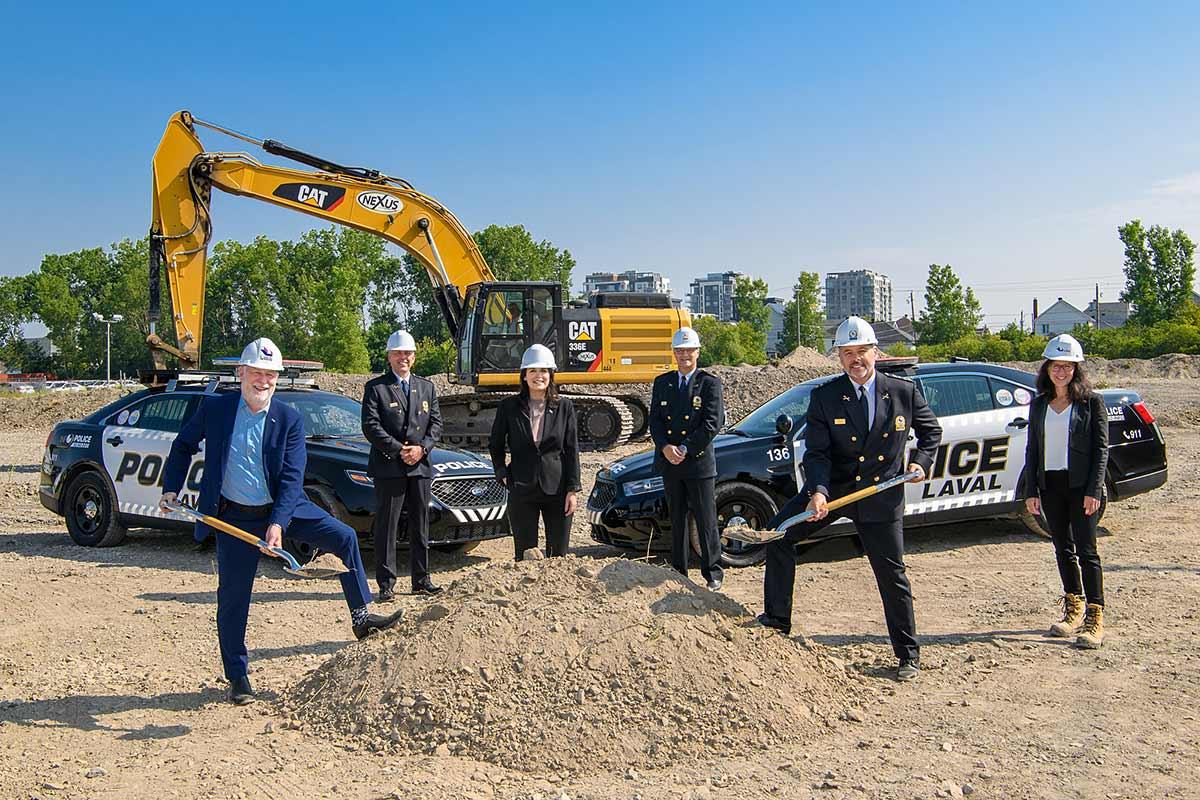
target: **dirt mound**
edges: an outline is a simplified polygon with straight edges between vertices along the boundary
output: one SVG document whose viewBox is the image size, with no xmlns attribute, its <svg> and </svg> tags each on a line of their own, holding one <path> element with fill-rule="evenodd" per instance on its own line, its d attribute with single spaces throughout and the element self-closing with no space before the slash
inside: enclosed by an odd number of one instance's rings
<svg viewBox="0 0 1200 800">
<path fill-rule="evenodd" d="M 361 400 L 366 382 L 376 377 L 379 373 L 363 374 L 351 374 L 328 372 L 319 372 L 314 374 L 317 385 L 322 390 L 334 392 L 356 399 Z M 465 386 L 451 385 L 443 373 L 428 377 L 434 384 L 439 396 L 473 392 L 472 386 Z"/>
<path fill-rule="evenodd" d="M 1200 355 L 1178 354 L 1164 354 L 1152 359 L 1121 359 L 1087 358 L 1086 365 L 1091 376 L 1102 387 L 1126 384 L 1133 380 L 1146 379 L 1191 379 L 1200 378 Z M 1041 364 L 1041 360 L 1031 362 L 1011 362 L 1006 365 L 1036 373 Z"/>
<path fill-rule="evenodd" d="M 785 368 L 807 368 L 835 369 L 839 368 L 836 360 L 813 349 L 805 347 L 799 347 L 778 361 L 778 366 Z"/>
<path fill-rule="evenodd" d="M 47 431 L 59 422 L 72 419 L 79 419 L 126 394 L 127 390 L 112 388 L 97 388 L 75 392 L 41 392 L 30 395 L 0 396 L 0 423 L 9 429 Z"/>
<path fill-rule="evenodd" d="M 624 559 L 567 558 L 490 564 L 456 583 L 415 618 L 341 651 L 284 695 L 282 705 L 300 727 L 336 738 L 351 737 L 359 747 L 402 753 L 458 754 L 529 772 L 663 766 L 708 756 L 741 754 L 813 737 L 843 708 L 853 685 L 842 667 L 816 646 L 750 626 L 752 613 L 729 597 L 703 589 L 666 569 Z"/>
</svg>

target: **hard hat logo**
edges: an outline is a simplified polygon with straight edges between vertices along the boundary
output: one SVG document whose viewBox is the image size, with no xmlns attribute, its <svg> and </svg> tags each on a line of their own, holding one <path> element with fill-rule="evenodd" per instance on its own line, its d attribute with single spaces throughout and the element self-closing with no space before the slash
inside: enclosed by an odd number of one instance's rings
<svg viewBox="0 0 1200 800">
<path fill-rule="evenodd" d="M 240 365 L 254 368 L 278 371 L 283 371 L 283 366 L 279 349 L 271 339 L 262 337 L 248 344 L 244 349 L 239 360 Z"/>
<path fill-rule="evenodd" d="M 1074 337 L 1068 334 L 1062 334 L 1049 340 L 1043 353 L 1043 358 L 1050 360 L 1064 361 L 1078 363 L 1084 361 L 1084 354 L 1082 346 Z"/>
</svg>

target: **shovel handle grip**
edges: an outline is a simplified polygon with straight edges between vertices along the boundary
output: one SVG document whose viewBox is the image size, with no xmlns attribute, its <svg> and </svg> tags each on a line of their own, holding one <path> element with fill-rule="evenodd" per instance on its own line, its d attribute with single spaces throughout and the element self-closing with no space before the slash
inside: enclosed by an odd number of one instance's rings
<svg viewBox="0 0 1200 800">
<path fill-rule="evenodd" d="M 211 527 L 270 553 L 274 556 L 287 562 L 290 569 L 299 570 L 300 566 L 293 556 L 282 548 L 269 546 L 266 541 L 231 524 L 212 516 L 203 514 L 179 503 L 171 503 L 167 505 L 169 510 L 193 521 L 201 522 Z"/>
</svg>

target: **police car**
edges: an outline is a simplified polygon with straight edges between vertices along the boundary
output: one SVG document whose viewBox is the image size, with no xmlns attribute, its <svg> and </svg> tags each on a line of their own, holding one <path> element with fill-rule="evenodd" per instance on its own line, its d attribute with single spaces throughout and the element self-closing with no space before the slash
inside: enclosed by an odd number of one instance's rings
<svg viewBox="0 0 1200 800">
<path fill-rule="evenodd" d="M 1020 517 L 1032 530 L 1045 533 L 1045 520 L 1029 516 L 1016 492 L 1024 461 L 1029 406 L 1035 394 L 1036 375 L 1009 367 L 958 360 L 948 363 L 917 364 L 915 359 L 879 359 L 877 369 L 912 379 L 921 389 L 944 431 L 928 480 L 906 485 L 905 525 L 914 526 L 995 517 Z M 738 524 L 764 530 L 782 505 L 802 487 L 803 426 L 812 389 L 839 376 L 835 375 L 803 382 L 767 402 L 713 440 L 718 472 L 715 494 L 719 527 Z M 642 550 L 670 548 L 670 531 L 662 479 L 653 472 L 653 450 L 622 459 L 599 472 L 587 504 L 592 538 L 599 543 Z M 1109 419 L 1109 458 L 1101 516 L 1109 498 L 1119 500 L 1160 487 L 1167 479 L 1166 448 L 1160 429 L 1138 393 L 1125 389 L 1101 390 Z M 750 545 L 722 538 L 724 563 L 738 567 L 759 562 L 765 554 L 762 545 Z M 853 523 L 843 519 L 820 531 L 821 538 L 855 533 Z M 693 548 L 699 552 L 694 528 Z"/>
<path fill-rule="evenodd" d="M 82 546 L 113 546 L 121 543 L 129 527 L 191 530 L 191 523 L 178 521 L 158 510 L 163 467 L 174 438 L 195 411 L 219 392 L 239 391 L 233 375 L 214 373 L 185 373 L 163 386 L 135 391 L 79 420 L 58 423 L 47 438 L 41 468 L 39 497 L 44 507 L 64 517 L 70 537 Z M 273 401 L 291 405 L 303 415 L 307 440 L 306 490 L 310 498 L 369 540 L 375 508 L 373 481 L 366 471 L 370 446 L 361 433 L 359 401 L 316 389 L 313 382 L 290 371 L 280 378 Z M 468 551 L 483 541 L 510 535 L 506 519 L 507 495 L 486 458 L 470 452 L 436 448 L 429 454 L 433 471 L 429 520 L 430 543 L 441 550 Z M 179 500 L 195 508 L 204 461 L 203 442 L 191 465 Z M 313 556 L 303 544 L 288 541 L 285 534 L 284 545 L 303 561 Z"/>
</svg>

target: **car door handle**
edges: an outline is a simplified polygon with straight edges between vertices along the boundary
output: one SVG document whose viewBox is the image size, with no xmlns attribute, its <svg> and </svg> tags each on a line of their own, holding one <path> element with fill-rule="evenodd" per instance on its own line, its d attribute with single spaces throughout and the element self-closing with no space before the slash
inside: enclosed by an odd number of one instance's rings
<svg viewBox="0 0 1200 800">
<path fill-rule="evenodd" d="M 105 440 L 106 442 L 114 446 L 119 446 L 123 443 L 123 439 L 119 436 L 113 436 Z"/>
<path fill-rule="evenodd" d="M 1028 427 L 1028 420 L 1022 417 L 1018 417 L 1010 421 L 1006 427 L 1021 429 Z"/>
</svg>

